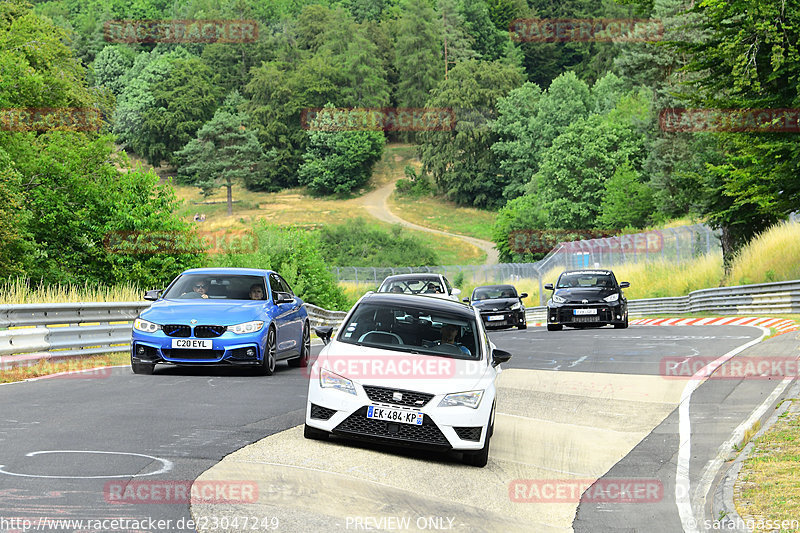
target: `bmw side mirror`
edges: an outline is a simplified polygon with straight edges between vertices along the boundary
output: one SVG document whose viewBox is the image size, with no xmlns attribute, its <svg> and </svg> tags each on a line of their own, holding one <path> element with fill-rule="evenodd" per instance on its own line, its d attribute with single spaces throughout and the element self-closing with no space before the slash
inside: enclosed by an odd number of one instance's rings
<svg viewBox="0 0 800 533">
<path fill-rule="evenodd" d="M 466 303 L 470 303 L 470 299 L 468 298 L 463 298 L 463 300 L 462 301 Z"/>
<path fill-rule="evenodd" d="M 626 288 L 630 287 L 630 283 L 628 282 L 621 282 L 619 285 L 620 288 Z"/>
<path fill-rule="evenodd" d="M 544 289 L 547 290 L 554 290 L 553 284 L 552 283 L 548 283 L 544 285 Z"/>
<path fill-rule="evenodd" d="M 512 354 L 506 351 L 498 349 L 494 349 L 492 352 L 492 365 L 497 366 L 510 360 Z"/>
<path fill-rule="evenodd" d="M 322 340 L 324 344 L 328 344 L 330 341 L 332 335 L 333 327 L 329 326 L 321 326 L 317 327 L 314 327 L 315 334 Z"/>
<path fill-rule="evenodd" d="M 452 288 L 451 293 L 453 296 L 457 296 L 461 294 L 461 290 L 457 288 Z"/>
<path fill-rule="evenodd" d="M 291 294 L 284 292 L 276 292 L 275 295 L 275 302 L 278 304 L 291 302 L 295 301 Z"/>
<path fill-rule="evenodd" d="M 144 300 L 154 301 L 158 300 L 162 291 L 160 290 L 150 290 L 146 291 L 144 296 Z"/>
<path fill-rule="evenodd" d="M 520 295 L 519 293 L 519 298 L 522 299 L 528 297 L 528 294 L 526 293 L 521 293 Z"/>
</svg>

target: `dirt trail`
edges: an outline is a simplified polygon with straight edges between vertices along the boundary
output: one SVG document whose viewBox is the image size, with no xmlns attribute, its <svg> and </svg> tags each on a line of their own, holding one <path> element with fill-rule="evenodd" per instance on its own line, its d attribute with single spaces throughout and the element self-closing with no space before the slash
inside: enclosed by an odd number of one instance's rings
<svg viewBox="0 0 800 533">
<path fill-rule="evenodd" d="M 405 220 L 394 214 L 389 208 L 387 200 L 395 188 L 395 182 L 392 181 L 367 194 L 362 197 L 362 204 L 366 211 L 372 216 L 380 220 L 394 224 L 399 224 L 412 229 L 458 238 L 486 252 L 487 258 L 484 264 L 489 265 L 497 264 L 499 261 L 499 255 L 493 242 L 434 229 L 421 226 Z"/>
</svg>

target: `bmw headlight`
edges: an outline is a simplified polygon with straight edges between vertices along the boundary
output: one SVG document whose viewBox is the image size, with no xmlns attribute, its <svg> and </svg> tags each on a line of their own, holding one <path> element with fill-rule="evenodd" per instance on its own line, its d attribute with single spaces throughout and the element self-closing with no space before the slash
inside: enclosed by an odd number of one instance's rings
<svg viewBox="0 0 800 533">
<path fill-rule="evenodd" d="M 242 323 L 236 325 L 228 326 L 228 330 L 236 334 L 240 334 L 253 333 L 259 331 L 263 327 L 264 323 L 263 321 L 252 321 L 248 322 Z"/>
<path fill-rule="evenodd" d="M 144 332 L 153 333 L 161 329 L 161 326 L 157 324 L 138 318 L 134 320 L 133 325 L 134 329 Z"/>
<path fill-rule="evenodd" d="M 521 302 L 520 304 L 519 302 L 512 305 L 511 310 L 517 310 L 521 308 Z"/>
<path fill-rule="evenodd" d="M 356 391 L 352 381 L 323 368 L 320 371 L 320 375 L 319 379 L 321 388 L 333 388 L 351 394 L 356 395 Z"/>
<path fill-rule="evenodd" d="M 554 294 L 553 294 L 552 298 L 553 302 L 558 303 L 565 303 L 566 301 L 566 299 L 558 295 Z"/>
<path fill-rule="evenodd" d="M 473 391 L 449 394 L 444 397 L 438 407 L 459 406 L 469 407 L 474 409 L 478 407 L 484 391 L 482 389 L 477 391 Z"/>
<path fill-rule="evenodd" d="M 604 301 L 609 302 L 613 302 L 618 301 L 619 297 L 619 293 L 614 293 L 604 298 Z"/>
</svg>

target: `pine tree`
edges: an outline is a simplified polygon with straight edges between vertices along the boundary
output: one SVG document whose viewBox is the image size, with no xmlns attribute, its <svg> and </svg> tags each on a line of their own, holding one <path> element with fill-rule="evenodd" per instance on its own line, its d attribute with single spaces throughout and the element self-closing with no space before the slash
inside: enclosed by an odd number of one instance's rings
<svg viewBox="0 0 800 533">
<path fill-rule="evenodd" d="M 242 108 L 243 98 L 235 91 L 215 113 L 212 119 L 202 126 L 195 138 L 176 154 L 180 163 L 177 179 L 180 183 L 190 184 L 201 188 L 204 195 L 208 195 L 216 188 L 224 186 L 227 190 L 227 213 L 232 216 L 232 186 L 239 181 L 247 182 L 254 174 L 259 172 L 264 157 L 256 136 L 254 130 L 248 127 L 249 118 L 245 114 L 236 110 Z"/>
</svg>

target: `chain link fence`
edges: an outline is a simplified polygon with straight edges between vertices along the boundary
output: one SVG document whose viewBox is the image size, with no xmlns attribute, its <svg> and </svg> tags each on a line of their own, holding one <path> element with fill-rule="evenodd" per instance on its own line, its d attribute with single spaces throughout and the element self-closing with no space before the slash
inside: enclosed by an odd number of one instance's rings
<svg viewBox="0 0 800 533">
<path fill-rule="evenodd" d="M 452 281 L 458 274 L 463 274 L 465 281 L 474 284 L 488 284 L 506 282 L 522 279 L 536 279 L 539 284 L 539 294 L 543 296 L 542 283 L 543 276 L 554 269 L 562 270 L 578 268 L 612 268 L 620 265 L 658 260 L 679 263 L 691 260 L 709 253 L 720 251 L 719 232 L 701 224 L 695 224 L 634 234 L 616 235 L 607 237 L 558 243 L 543 259 L 534 263 L 506 263 L 490 265 L 432 266 L 410 267 L 332 267 L 332 271 L 338 280 L 374 288 L 387 276 L 398 274 L 417 273 L 442 273 Z M 537 232 L 540 239 L 544 232 Z"/>
</svg>

